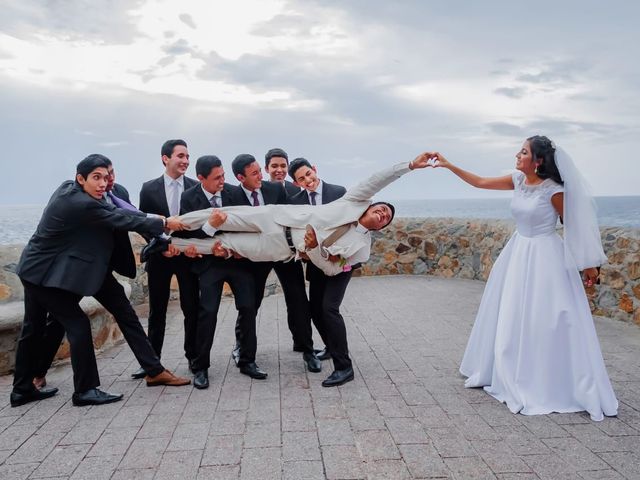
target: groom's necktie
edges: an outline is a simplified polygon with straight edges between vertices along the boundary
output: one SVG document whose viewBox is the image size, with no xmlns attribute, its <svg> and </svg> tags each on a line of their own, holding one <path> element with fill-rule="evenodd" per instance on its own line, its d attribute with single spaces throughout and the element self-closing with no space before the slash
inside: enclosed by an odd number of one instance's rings
<svg viewBox="0 0 640 480">
<path fill-rule="evenodd" d="M 346 224 L 338 226 L 321 244 L 322 247 L 328 247 L 332 245 L 340 238 L 349 231 L 352 226 L 357 225 L 357 222 L 351 222 Z"/>
<path fill-rule="evenodd" d="M 124 209 L 130 211 L 134 211 L 138 212 L 139 210 L 135 207 L 129 203 L 122 199 L 116 196 L 110 191 L 106 193 L 108 194 L 107 195 L 112 202 L 116 207 Z"/>
<path fill-rule="evenodd" d="M 213 195 L 210 200 L 210 203 L 213 208 L 219 208 L 220 206 L 219 202 L 218 201 L 218 197 L 215 195 Z"/>
<path fill-rule="evenodd" d="M 314 191 L 309 193 L 310 200 L 310 204 L 313 205 L 317 205 L 316 200 L 317 194 L 318 196 L 317 192 Z"/>
</svg>

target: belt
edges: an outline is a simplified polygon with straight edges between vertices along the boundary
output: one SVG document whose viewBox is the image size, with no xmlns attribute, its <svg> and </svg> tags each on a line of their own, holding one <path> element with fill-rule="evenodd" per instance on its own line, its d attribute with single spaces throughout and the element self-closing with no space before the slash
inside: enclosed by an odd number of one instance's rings
<svg viewBox="0 0 640 480">
<path fill-rule="evenodd" d="M 292 253 L 296 253 L 296 249 L 294 245 L 292 240 L 291 229 L 289 226 L 285 226 L 284 229 L 285 237 L 288 245 Z"/>
</svg>

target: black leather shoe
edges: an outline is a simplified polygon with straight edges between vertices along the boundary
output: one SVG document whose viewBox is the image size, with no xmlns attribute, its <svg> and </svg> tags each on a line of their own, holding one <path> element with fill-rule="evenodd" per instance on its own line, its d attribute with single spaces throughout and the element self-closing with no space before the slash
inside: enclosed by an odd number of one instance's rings
<svg viewBox="0 0 640 480">
<path fill-rule="evenodd" d="M 233 349 L 232 352 L 232 358 L 237 368 L 238 366 L 239 368 L 240 350 L 240 346 L 236 344 Z"/>
<path fill-rule="evenodd" d="M 41 390 L 35 389 L 27 393 L 21 393 L 12 391 L 10 395 L 10 401 L 11 407 L 15 407 L 19 406 L 35 401 L 44 399 L 49 398 L 53 396 L 58 392 L 58 388 L 44 388 L 44 386 Z"/>
<path fill-rule="evenodd" d="M 304 352 L 304 348 L 300 345 L 294 342 L 293 345 L 292 349 L 294 352 L 298 352 L 300 353 Z"/>
<path fill-rule="evenodd" d="M 81 393 L 73 393 L 72 398 L 72 403 L 76 406 L 97 405 L 101 405 L 114 402 L 119 401 L 123 398 L 123 394 L 112 394 L 103 391 L 97 388 L 94 388 Z"/>
<path fill-rule="evenodd" d="M 314 373 L 321 372 L 322 368 L 322 364 L 320 360 L 319 360 L 314 353 L 303 353 L 303 359 L 309 371 Z"/>
<path fill-rule="evenodd" d="M 157 237 L 153 237 L 150 242 L 141 249 L 140 256 L 140 262 L 144 263 L 148 260 L 151 255 L 164 252 L 168 250 L 168 245 L 172 242 L 167 238 Z"/>
<path fill-rule="evenodd" d="M 254 379 L 266 379 L 268 375 L 267 373 L 259 369 L 259 368 L 255 362 L 252 362 L 239 367 L 241 373 L 250 377 Z"/>
<path fill-rule="evenodd" d="M 144 369 L 140 367 L 140 368 L 131 374 L 131 378 L 135 379 L 139 379 L 143 378 L 147 375 L 145 370 Z"/>
<path fill-rule="evenodd" d="M 353 368 L 348 368 L 343 370 L 336 370 L 326 379 L 322 383 L 322 387 L 331 387 L 341 385 L 350 381 L 354 380 L 354 373 Z"/>
<path fill-rule="evenodd" d="M 319 360 L 323 361 L 331 359 L 331 355 L 326 346 L 324 349 L 320 350 L 315 350 L 314 352 Z"/>
<path fill-rule="evenodd" d="M 201 370 L 196 370 L 194 373 L 194 378 L 193 383 L 195 388 L 200 389 L 207 389 L 209 386 L 208 371 L 206 368 Z"/>
</svg>

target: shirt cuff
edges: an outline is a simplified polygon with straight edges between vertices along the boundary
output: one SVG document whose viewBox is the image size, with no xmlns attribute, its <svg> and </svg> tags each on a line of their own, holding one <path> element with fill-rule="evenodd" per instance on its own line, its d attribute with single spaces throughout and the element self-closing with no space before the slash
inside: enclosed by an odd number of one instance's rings
<svg viewBox="0 0 640 480">
<path fill-rule="evenodd" d="M 218 230 L 218 229 L 214 227 L 213 227 L 208 221 L 203 224 L 202 228 L 201 228 L 203 232 L 212 237 L 213 237 Z"/>
</svg>

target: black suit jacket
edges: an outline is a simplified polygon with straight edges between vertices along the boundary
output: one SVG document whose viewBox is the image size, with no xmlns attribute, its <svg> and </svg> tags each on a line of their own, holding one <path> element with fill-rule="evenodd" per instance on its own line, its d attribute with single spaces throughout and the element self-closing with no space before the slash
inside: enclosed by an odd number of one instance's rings
<svg viewBox="0 0 640 480">
<path fill-rule="evenodd" d="M 200 183 L 184 191 L 181 198 L 181 214 L 185 214 L 194 211 L 211 208 L 211 204 L 204 193 Z M 232 265 L 235 259 L 226 259 L 210 255 L 205 255 L 200 258 L 194 259 L 192 269 L 196 274 L 200 274 L 213 264 L 223 266 L 227 266 Z M 232 201 L 235 189 L 239 187 L 226 183 L 219 195 L 221 195 L 222 206 L 231 206 L 235 204 Z M 201 229 L 196 230 L 176 232 L 172 235 L 184 238 L 211 238 Z"/>
<path fill-rule="evenodd" d="M 129 278 L 135 278 L 136 274 L 136 266 L 135 259 L 128 232 L 119 230 L 114 231 L 114 248 L 110 263 L 112 269 L 118 273 Z M 128 190 L 123 186 L 117 183 L 113 185 L 112 192 L 113 195 L 131 204 Z"/>
<path fill-rule="evenodd" d="M 330 203 L 342 197 L 346 192 L 345 187 L 324 182 L 322 184 L 322 204 Z M 298 193 L 290 198 L 288 203 L 294 204 L 310 205 L 309 195 L 307 190 L 302 190 Z"/>
<path fill-rule="evenodd" d="M 273 182 L 263 181 L 260 189 L 264 200 L 265 204 L 287 204 L 287 197 L 284 186 L 278 182 Z M 232 187 L 230 200 L 232 205 L 252 205 L 240 184 Z"/>
<path fill-rule="evenodd" d="M 287 180 L 285 180 L 284 186 L 287 197 L 289 197 L 298 194 L 302 189 L 291 182 Z"/>
<path fill-rule="evenodd" d="M 148 218 L 141 213 L 124 210 L 109 204 L 103 199 L 97 200 L 85 193 L 80 185 L 73 181 L 65 181 L 52 195 L 34 234 L 24 249 L 16 270 L 20 278 L 36 285 L 63 289 L 84 296 L 93 296 L 101 287 L 110 267 L 110 262 L 114 246 L 114 230 L 130 230 L 157 235 L 163 232 L 163 222 L 157 218 Z"/>
<path fill-rule="evenodd" d="M 151 213 L 161 215 L 168 217 L 170 216 L 169 208 L 164 185 L 164 175 L 160 177 L 146 182 L 143 185 L 140 192 L 140 210 L 146 213 Z M 185 176 L 184 179 L 184 189 L 183 193 L 200 182 Z"/>
</svg>

